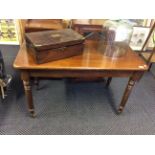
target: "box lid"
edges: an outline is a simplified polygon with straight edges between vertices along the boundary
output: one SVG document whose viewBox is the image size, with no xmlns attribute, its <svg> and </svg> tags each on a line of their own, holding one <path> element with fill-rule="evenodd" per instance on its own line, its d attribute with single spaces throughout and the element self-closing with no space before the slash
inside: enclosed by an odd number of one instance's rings
<svg viewBox="0 0 155 155">
<path fill-rule="evenodd" d="M 68 46 L 76 44 L 81 43 L 83 42 L 85 38 L 81 35 L 75 31 L 71 29 L 64 29 L 62 30 L 53 30 L 37 32 L 26 33 L 26 39 L 28 43 L 32 44 L 32 46 L 38 50 L 45 50 L 49 49 L 60 48 L 66 46 Z"/>
</svg>

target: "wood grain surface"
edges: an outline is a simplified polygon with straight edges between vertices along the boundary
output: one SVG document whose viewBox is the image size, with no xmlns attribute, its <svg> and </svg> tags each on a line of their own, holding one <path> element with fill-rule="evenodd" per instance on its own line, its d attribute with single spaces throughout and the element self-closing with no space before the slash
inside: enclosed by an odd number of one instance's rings
<svg viewBox="0 0 155 155">
<path fill-rule="evenodd" d="M 32 51 L 28 51 L 24 42 L 23 45 L 22 45 L 13 64 L 14 68 L 21 69 L 47 69 L 51 70 L 55 69 L 72 70 L 130 70 L 141 71 L 146 70 L 149 68 L 148 67 L 144 61 L 138 54 L 134 52 L 127 46 L 125 46 L 126 54 L 123 56 L 118 58 L 114 58 L 108 57 L 104 55 L 104 49 L 100 50 L 99 47 L 100 42 L 94 41 L 86 41 L 85 44 L 84 51 L 82 55 L 75 56 L 68 58 L 55 61 L 37 65 L 30 53 Z"/>
</svg>

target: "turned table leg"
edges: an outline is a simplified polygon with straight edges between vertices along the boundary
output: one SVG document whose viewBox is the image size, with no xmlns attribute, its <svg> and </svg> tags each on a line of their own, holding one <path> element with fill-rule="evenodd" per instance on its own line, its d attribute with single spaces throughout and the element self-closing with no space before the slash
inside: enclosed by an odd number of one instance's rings
<svg viewBox="0 0 155 155">
<path fill-rule="evenodd" d="M 28 109 L 30 113 L 31 116 L 34 117 L 35 117 L 35 114 L 33 102 L 32 92 L 30 80 L 29 74 L 27 72 L 23 72 L 22 74 L 22 78 L 24 87 L 25 93 L 27 100 Z"/>
<path fill-rule="evenodd" d="M 131 92 L 133 87 L 138 80 L 140 80 L 141 76 L 142 78 L 143 72 L 142 73 L 140 72 L 141 73 L 138 72 L 136 73 L 135 73 L 130 77 L 126 88 L 123 96 L 119 107 L 118 109 L 118 113 L 124 112 L 123 111 L 123 110 L 126 104 Z"/>
</svg>

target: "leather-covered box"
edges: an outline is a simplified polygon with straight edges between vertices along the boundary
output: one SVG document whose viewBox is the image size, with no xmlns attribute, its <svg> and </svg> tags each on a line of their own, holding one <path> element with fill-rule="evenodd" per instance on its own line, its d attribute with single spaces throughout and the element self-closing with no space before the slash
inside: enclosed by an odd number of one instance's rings
<svg viewBox="0 0 155 155">
<path fill-rule="evenodd" d="M 47 62 L 61 59 L 77 55 L 82 54 L 84 46 L 84 37 L 75 31 L 71 29 L 64 29 L 62 30 L 53 30 L 37 32 L 26 33 L 26 41 L 28 50 L 33 56 L 37 64 L 45 63 Z"/>
</svg>

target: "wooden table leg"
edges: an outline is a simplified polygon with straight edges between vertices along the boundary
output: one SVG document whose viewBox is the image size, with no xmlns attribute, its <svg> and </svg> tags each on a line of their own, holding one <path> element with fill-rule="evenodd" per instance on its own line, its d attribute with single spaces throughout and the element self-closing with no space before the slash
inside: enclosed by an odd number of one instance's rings
<svg viewBox="0 0 155 155">
<path fill-rule="evenodd" d="M 31 87 L 29 74 L 26 72 L 22 72 L 21 76 L 23 81 L 24 88 L 26 97 L 27 99 L 28 109 L 30 113 L 31 116 L 34 117 L 35 117 L 35 114 L 33 102 L 32 91 Z"/>
<path fill-rule="evenodd" d="M 126 88 L 122 99 L 120 105 L 118 109 L 118 113 L 124 112 L 123 111 L 123 110 L 129 97 L 133 87 L 135 85 L 136 81 L 140 80 L 141 76 L 142 78 L 143 72 L 138 72 L 136 73 L 135 73 L 130 77 Z"/>
<path fill-rule="evenodd" d="M 106 86 L 106 87 L 110 87 L 109 86 L 112 80 L 112 77 L 110 77 L 107 79 Z"/>
</svg>

